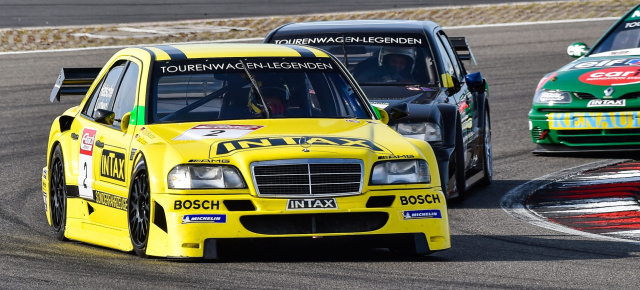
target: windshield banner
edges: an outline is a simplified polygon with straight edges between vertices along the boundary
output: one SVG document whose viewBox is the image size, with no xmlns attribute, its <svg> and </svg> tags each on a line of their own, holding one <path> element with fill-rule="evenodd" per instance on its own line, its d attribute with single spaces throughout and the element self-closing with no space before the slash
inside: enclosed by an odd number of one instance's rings
<svg viewBox="0 0 640 290">
<path fill-rule="evenodd" d="M 303 36 L 276 36 L 274 40 L 275 44 L 310 45 L 323 45 L 340 44 L 344 43 L 349 44 L 374 45 L 389 45 L 410 46 L 422 45 L 427 43 L 423 36 L 419 35 L 400 35 L 396 34 L 392 35 L 381 35 L 377 34 L 373 35 L 351 35 L 315 35 L 311 36 L 307 35 Z"/>
<path fill-rule="evenodd" d="M 310 59 L 300 58 L 251 58 L 247 59 L 198 59 L 186 61 L 179 61 L 161 62 L 157 63 L 155 73 L 165 75 L 191 73 L 205 73 L 209 72 L 218 73 L 244 72 L 243 62 L 250 71 L 256 71 L 260 72 L 269 71 L 277 71 L 281 72 L 292 71 L 320 71 L 324 72 L 337 70 L 337 68 L 330 59 L 314 58 Z"/>
</svg>

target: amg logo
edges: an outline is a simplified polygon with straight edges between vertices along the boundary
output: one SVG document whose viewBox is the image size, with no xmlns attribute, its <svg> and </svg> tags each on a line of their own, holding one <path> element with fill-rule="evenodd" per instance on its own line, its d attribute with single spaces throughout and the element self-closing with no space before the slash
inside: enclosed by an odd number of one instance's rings
<svg viewBox="0 0 640 290">
<path fill-rule="evenodd" d="M 287 205 L 287 210 L 306 209 L 336 209 L 338 208 L 336 200 L 333 198 L 329 199 L 292 199 L 288 200 Z"/>
<path fill-rule="evenodd" d="M 108 150 L 103 150 L 101 158 L 101 176 L 113 179 L 124 182 L 124 177 L 125 155 L 122 153 L 115 152 Z"/>
<path fill-rule="evenodd" d="M 611 106 L 625 106 L 626 104 L 624 99 L 620 99 L 618 100 L 592 100 L 588 103 L 587 107 L 592 107 Z"/>
</svg>

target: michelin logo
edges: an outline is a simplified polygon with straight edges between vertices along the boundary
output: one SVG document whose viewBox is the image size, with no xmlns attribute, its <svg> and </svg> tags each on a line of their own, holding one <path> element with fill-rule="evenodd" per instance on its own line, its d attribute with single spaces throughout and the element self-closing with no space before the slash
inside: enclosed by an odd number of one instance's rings
<svg viewBox="0 0 640 290">
<path fill-rule="evenodd" d="M 181 224 L 198 223 L 226 223 L 226 215 L 224 214 L 200 214 L 198 215 L 186 215 L 182 216 L 181 220 Z"/>
<path fill-rule="evenodd" d="M 438 218 L 442 218 L 442 215 L 440 210 L 412 210 L 408 211 L 405 211 L 402 213 L 404 220 L 415 219 L 421 219 Z"/>
</svg>

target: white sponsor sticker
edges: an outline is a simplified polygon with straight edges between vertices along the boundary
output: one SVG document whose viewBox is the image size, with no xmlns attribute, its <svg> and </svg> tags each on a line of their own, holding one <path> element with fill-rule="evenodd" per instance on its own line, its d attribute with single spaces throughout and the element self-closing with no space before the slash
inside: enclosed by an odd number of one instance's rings
<svg viewBox="0 0 640 290">
<path fill-rule="evenodd" d="M 597 107 L 616 106 L 625 106 L 626 104 L 624 99 L 619 99 L 617 100 L 592 100 L 588 102 L 587 107 Z"/>
<path fill-rule="evenodd" d="M 323 209 L 338 209 L 337 203 L 335 198 L 327 198 L 323 199 L 289 199 L 287 202 L 287 210 Z"/>
<path fill-rule="evenodd" d="M 79 168 L 78 182 L 79 196 L 88 199 L 93 199 L 92 180 L 93 182 L 93 152 L 97 129 L 84 128 L 80 138 L 80 148 L 78 164 Z"/>
<path fill-rule="evenodd" d="M 239 138 L 248 134 L 265 126 L 249 125 L 197 125 L 178 136 L 173 140 L 195 140 L 229 138 Z"/>
</svg>

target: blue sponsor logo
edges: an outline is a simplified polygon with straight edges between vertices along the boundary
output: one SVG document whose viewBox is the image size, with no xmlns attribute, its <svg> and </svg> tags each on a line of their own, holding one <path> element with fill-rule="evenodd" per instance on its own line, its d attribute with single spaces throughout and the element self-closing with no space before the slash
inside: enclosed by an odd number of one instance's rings
<svg viewBox="0 0 640 290">
<path fill-rule="evenodd" d="M 438 218 L 442 218 L 442 215 L 440 210 L 411 210 L 409 211 L 405 211 L 402 213 L 403 217 L 405 220 L 412 219 L 421 219 Z"/>
<path fill-rule="evenodd" d="M 196 215 L 186 215 L 182 216 L 181 221 L 182 224 L 197 223 L 226 223 L 226 215 L 224 214 L 198 214 Z"/>
<path fill-rule="evenodd" d="M 636 65 L 640 64 L 640 59 L 630 59 L 632 60 L 628 60 L 626 63 L 626 64 L 631 65 Z"/>
</svg>

